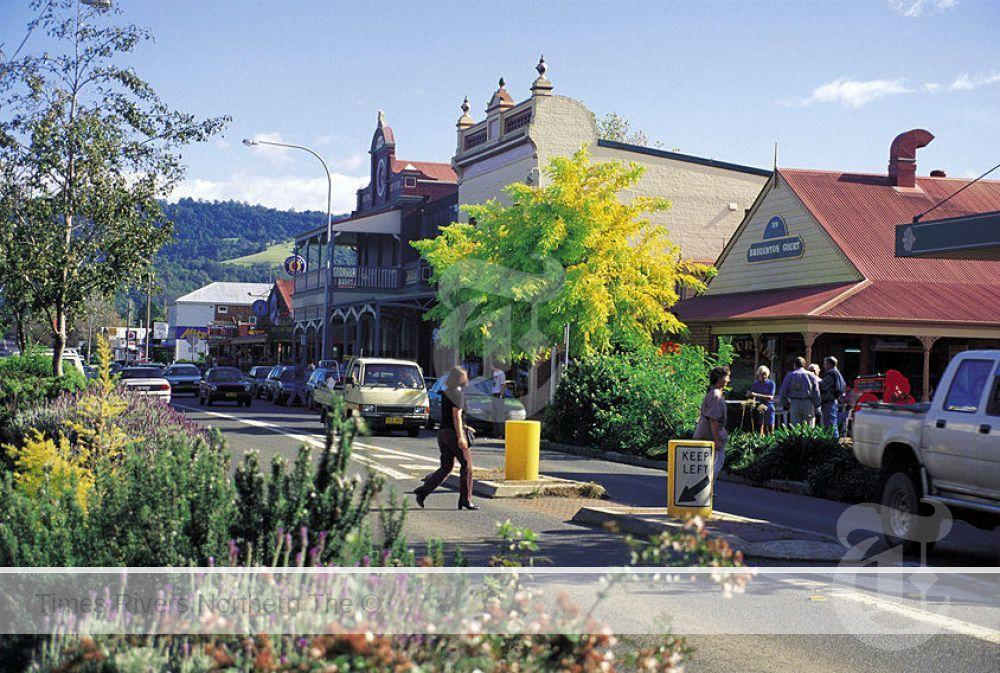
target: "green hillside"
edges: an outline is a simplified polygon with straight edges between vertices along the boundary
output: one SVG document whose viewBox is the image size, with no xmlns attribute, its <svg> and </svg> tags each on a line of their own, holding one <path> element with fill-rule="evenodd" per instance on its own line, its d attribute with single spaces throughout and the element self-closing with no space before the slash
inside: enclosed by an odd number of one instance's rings
<svg viewBox="0 0 1000 673">
<path fill-rule="evenodd" d="M 271 246 L 262 251 L 223 261 L 227 264 L 250 267 L 262 267 L 279 268 L 283 267 L 284 261 L 291 253 L 293 249 L 294 241 L 289 240 Z"/>
</svg>

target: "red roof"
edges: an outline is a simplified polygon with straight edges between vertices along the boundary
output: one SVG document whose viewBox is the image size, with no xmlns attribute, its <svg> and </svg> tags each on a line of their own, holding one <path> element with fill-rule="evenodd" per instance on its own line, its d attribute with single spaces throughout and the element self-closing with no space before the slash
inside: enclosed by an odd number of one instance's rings
<svg viewBox="0 0 1000 673">
<path fill-rule="evenodd" d="M 287 279 L 280 279 L 275 281 L 276 287 L 282 299 L 289 311 L 293 309 L 292 297 L 294 292 L 294 281 Z"/>
<path fill-rule="evenodd" d="M 918 177 L 916 189 L 898 189 L 889 184 L 888 176 L 805 170 L 779 169 L 779 174 L 865 279 L 861 282 L 700 296 L 679 303 L 673 308 L 682 321 L 738 320 L 787 317 L 948 322 L 1000 325 L 1000 261 L 895 257 L 895 227 L 938 204 L 969 182 L 963 179 Z M 925 219 L 940 219 L 1000 210 L 1000 181 L 979 181 L 932 212 Z"/>
<path fill-rule="evenodd" d="M 820 171 L 779 169 L 780 175 L 864 277 L 874 281 L 982 283 L 1000 286 L 1000 261 L 895 257 L 895 226 L 911 222 L 913 217 L 933 207 L 968 183 L 967 179 L 917 177 L 917 190 L 903 190 L 893 187 L 886 176 Z M 940 219 L 1000 210 L 1000 181 L 984 180 L 973 185 L 928 215 L 925 219 Z"/>
<path fill-rule="evenodd" d="M 457 177 L 454 171 L 450 165 L 445 163 L 432 162 L 410 161 L 401 160 L 393 158 L 392 173 L 401 173 L 407 165 L 410 165 L 419 171 L 428 179 L 442 182 L 453 183 L 457 183 Z"/>
</svg>

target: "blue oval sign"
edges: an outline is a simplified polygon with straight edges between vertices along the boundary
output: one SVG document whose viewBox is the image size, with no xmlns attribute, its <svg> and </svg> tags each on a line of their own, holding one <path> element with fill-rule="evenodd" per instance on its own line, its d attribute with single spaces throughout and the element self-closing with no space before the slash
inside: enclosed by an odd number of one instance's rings
<svg viewBox="0 0 1000 673">
<path fill-rule="evenodd" d="M 269 311 L 269 307 L 268 302 L 262 299 L 257 299 L 251 306 L 251 310 L 254 315 L 259 318 L 262 318 L 268 315 Z"/>
<path fill-rule="evenodd" d="M 305 273 L 307 269 L 307 264 L 305 259 L 299 255 L 292 255 L 285 259 L 284 264 L 285 271 L 292 276 L 300 275 Z"/>
</svg>

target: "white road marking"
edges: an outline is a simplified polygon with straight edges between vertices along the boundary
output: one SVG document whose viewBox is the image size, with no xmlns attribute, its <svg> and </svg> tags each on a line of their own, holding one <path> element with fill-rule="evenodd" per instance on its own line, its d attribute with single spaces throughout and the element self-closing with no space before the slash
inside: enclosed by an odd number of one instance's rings
<svg viewBox="0 0 1000 673">
<path fill-rule="evenodd" d="M 822 588 L 827 589 L 826 595 L 832 598 L 846 599 L 881 611 L 963 635 L 967 635 L 994 644 L 1000 644 L 1000 631 L 962 620 L 895 602 L 878 595 L 874 595 L 854 589 L 842 588 L 832 584 L 796 578 L 783 578 L 778 581 L 796 587 L 812 589 Z"/>
<path fill-rule="evenodd" d="M 319 435 L 298 433 L 277 424 L 204 409 L 174 403 L 176 407 L 192 411 L 200 412 L 220 418 L 267 430 L 319 448 L 324 447 L 325 439 L 318 439 Z M 380 464 L 373 460 L 352 452 L 351 459 L 384 475 L 399 480 L 406 480 L 413 479 L 410 475 Z"/>
</svg>

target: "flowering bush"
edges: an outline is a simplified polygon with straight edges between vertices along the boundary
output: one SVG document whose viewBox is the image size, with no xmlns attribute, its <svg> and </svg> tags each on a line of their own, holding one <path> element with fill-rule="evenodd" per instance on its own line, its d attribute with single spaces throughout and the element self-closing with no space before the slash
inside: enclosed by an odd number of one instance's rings
<svg viewBox="0 0 1000 673">
<path fill-rule="evenodd" d="M 675 344 L 661 353 L 651 348 L 642 348 L 635 352 L 603 354 L 586 357 L 570 366 L 558 386 L 553 404 L 547 409 L 544 427 L 548 438 L 554 441 L 638 455 L 650 455 L 663 451 L 669 439 L 689 436 L 693 431 L 712 367 L 729 364 L 733 356 L 731 345 L 723 341 L 717 354 L 710 354 L 699 346 Z"/>
</svg>

